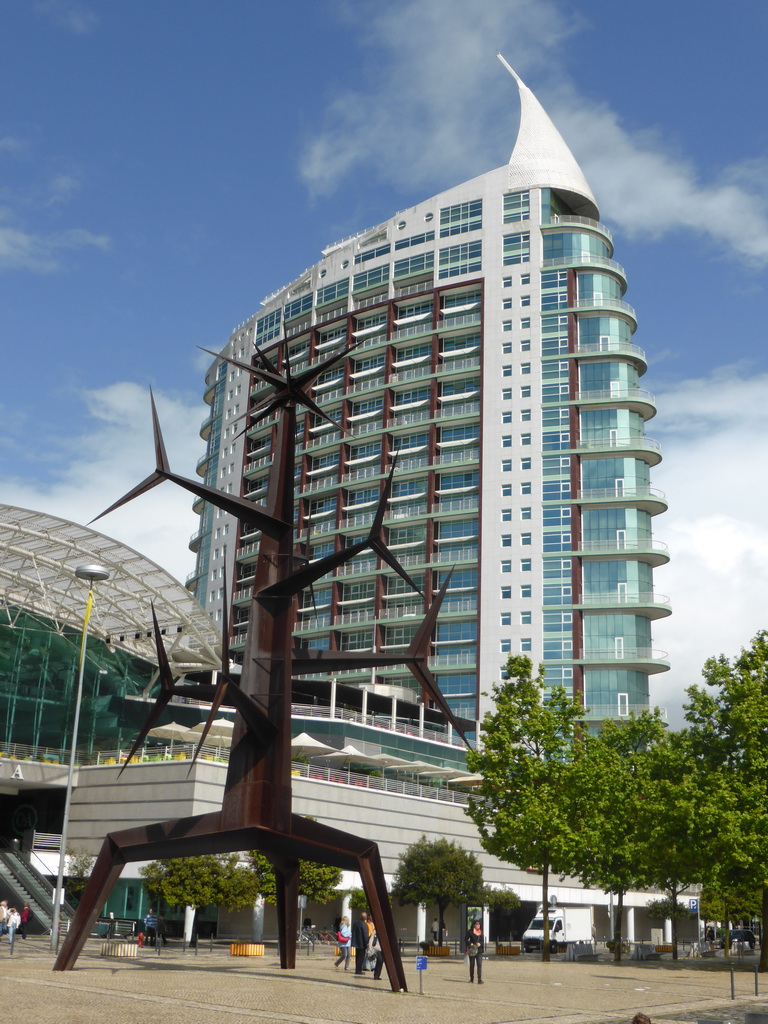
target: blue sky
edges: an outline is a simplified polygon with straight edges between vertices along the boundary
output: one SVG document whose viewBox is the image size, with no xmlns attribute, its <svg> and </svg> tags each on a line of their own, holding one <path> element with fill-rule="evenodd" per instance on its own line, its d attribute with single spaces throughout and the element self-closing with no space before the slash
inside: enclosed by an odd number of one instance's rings
<svg viewBox="0 0 768 1024">
<path fill-rule="evenodd" d="M 660 413 L 647 427 L 666 452 L 653 482 L 668 495 L 671 511 L 655 522 L 656 537 L 670 544 L 673 562 L 657 572 L 657 590 L 671 596 L 676 614 L 656 627 L 656 646 L 669 652 L 674 671 L 655 680 L 653 694 L 679 724 L 681 695 L 711 653 L 733 654 L 768 622 L 768 487 L 763 442 L 768 426 L 768 359 L 763 312 L 768 262 L 768 119 L 765 114 L 768 5 L 740 0 L 726 8 L 714 0 L 586 4 L 554 0 L 355 0 L 301 0 L 275 5 L 246 0 L 26 0 L 0 9 L 0 333 L 5 384 L 0 395 L 0 477 L 3 501 L 86 522 L 151 468 L 147 387 L 154 386 L 175 470 L 191 475 L 200 453 L 201 379 L 208 360 L 195 346 L 218 348 L 262 298 L 318 259 L 321 247 L 508 159 L 517 128 L 517 89 L 493 56 L 499 49 L 536 93 L 582 165 L 613 235 L 641 323 L 636 339 L 650 357 L 644 385 L 656 394 Z M 194 565 L 186 544 L 196 522 L 185 494 L 168 486 L 99 524 L 108 533 L 140 549 L 184 579 Z"/>
</svg>

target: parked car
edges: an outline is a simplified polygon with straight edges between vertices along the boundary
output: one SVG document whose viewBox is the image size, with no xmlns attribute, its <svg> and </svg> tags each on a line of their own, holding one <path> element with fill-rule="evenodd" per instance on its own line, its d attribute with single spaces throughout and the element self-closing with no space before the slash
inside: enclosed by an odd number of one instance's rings
<svg viewBox="0 0 768 1024">
<path fill-rule="evenodd" d="M 739 929 L 730 929 L 730 943 L 732 946 L 734 942 L 741 942 L 749 946 L 750 949 L 754 949 L 756 944 L 755 936 L 753 930 L 741 928 Z M 724 937 L 720 939 L 720 948 L 725 948 L 725 942 Z"/>
</svg>

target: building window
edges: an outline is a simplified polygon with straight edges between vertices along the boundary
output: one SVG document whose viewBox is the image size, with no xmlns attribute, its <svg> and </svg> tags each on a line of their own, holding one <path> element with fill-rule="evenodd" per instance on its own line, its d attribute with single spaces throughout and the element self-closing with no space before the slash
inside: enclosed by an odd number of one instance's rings
<svg viewBox="0 0 768 1024">
<path fill-rule="evenodd" d="M 520 417 L 521 421 L 529 421 L 532 419 L 531 408 L 528 408 L 520 410 Z"/>
<path fill-rule="evenodd" d="M 411 276 L 433 270 L 434 266 L 434 252 L 430 251 L 418 255 L 394 261 L 394 269 L 393 273 L 394 279 Z"/>
<path fill-rule="evenodd" d="M 532 507 L 522 507 L 520 510 L 520 518 L 523 520 L 532 520 Z"/>
<path fill-rule="evenodd" d="M 520 468 L 522 471 L 531 470 L 532 461 L 530 457 L 525 457 L 520 459 Z"/>
<path fill-rule="evenodd" d="M 502 286 L 506 288 L 512 286 L 512 278 L 510 277 L 506 277 L 502 279 Z"/>
<path fill-rule="evenodd" d="M 520 307 L 529 307 L 531 304 L 531 296 L 528 294 L 520 296 Z"/>
<path fill-rule="evenodd" d="M 519 222 L 529 218 L 530 214 L 530 195 L 529 191 L 523 191 L 521 192 L 509 193 L 503 196 L 503 223 L 509 223 Z"/>
<path fill-rule="evenodd" d="M 512 460 L 502 460 L 501 466 L 502 472 L 512 472 Z"/>
<path fill-rule="evenodd" d="M 511 653 L 512 648 L 511 645 L 511 640 L 507 639 L 500 640 L 500 653 Z"/>
<path fill-rule="evenodd" d="M 526 495 L 532 493 L 532 486 L 530 481 L 526 481 L 521 483 L 520 490 L 521 495 Z"/>
<path fill-rule="evenodd" d="M 520 326 L 521 330 L 525 330 L 530 329 L 531 325 L 531 321 L 529 317 L 520 319 Z"/>
<path fill-rule="evenodd" d="M 440 237 L 446 237 L 482 228 L 482 200 L 478 200 L 457 204 L 440 210 Z"/>
<path fill-rule="evenodd" d="M 506 388 L 502 390 L 502 397 L 501 395 L 503 401 L 512 401 L 512 388 Z"/>
<path fill-rule="evenodd" d="M 502 321 L 502 332 L 512 332 L 512 320 Z"/>
<path fill-rule="evenodd" d="M 525 363 L 521 363 L 520 370 L 521 374 L 531 374 L 531 363 L 527 362 Z"/>
<path fill-rule="evenodd" d="M 512 497 L 512 484 L 501 484 L 501 497 Z"/>
<path fill-rule="evenodd" d="M 520 586 L 520 598 L 532 598 L 532 586 L 529 584 L 525 584 Z"/>
<path fill-rule="evenodd" d="M 501 522 L 508 522 L 512 521 L 512 508 L 501 509 Z"/>
<path fill-rule="evenodd" d="M 504 236 L 503 243 L 503 263 L 505 266 L 527 262 L 530 257 L 530 233 L 521 233 L 517 234 Z"/>
<path fill-rule="evenodd" d="M 512 562 L 509 560 L 502 560 L 500 564 L 501 566 L 501 572 L 505 574 L 512 572 Z"/>
<path fill-rule="evenodd" d="M 531 343 L 530 339 L 523 339 L 520 343 L 520 351 L 526 352 L 531 350 Z"/>
<path fill-rule="evenodd" d="M 525 559 L 520 559 L 520 570 L 525 572 L 528 571 L 532 571 L 532 560 L 529 558 Z"/>
<path fill-rule="evenodd" d="M 520 387 L 520 398 L 531 398 L 531 385 L 525 385 Z M 511 393 L 510 396 L 511 399 Z"/>
<path fill-rule="evenodd" d="M 482 264 L 482 246 L 480 241 L 476 241 L 446 248 L 439 250 L 439 268 L 438 275 L 439 279 L 443 279 L 480 271 Z"/>
<path fill-rule="evenodd" d="M 521 638 L 520 643 L 520 650 L 524 653 L 532 651 L 532 642 L 531 638 Z"/>
<path fill-rule="evenodd" d="M 504 365 L 502 368 L 502 377 L 512 377 L 512 365 Z"/>
<path fill-rule="evenodd" d="M 511 534 L 503 534 L 501 537 L 501 547 L 511 547 L 512 543 L 512 539 Z"/>
<path fill-rule="evenodd" d="M 532 441 L 532 435 L 529 433 L 524 433 L 520 435 L 520 444 L 524 446 L 531 445 Z"/>
<path fill-rule="evenodd" d="M 512 590 L 511 586 L 504 586 L 500 588 L 500 595 L 503 600 L 511 599 L 512 595 Z"/>
<path fill-rule="evenodd" d="M 506 298 L 502 300 L 502 309 L 507 310 L 513 308 L 513 302 L 512 298 Z"/>
<path fill-rule="evenodd" d="M 524 274 L 520 276 L 520 285 L 530 285 L 530 274 Z"/>
<path fill-rule="evenodd" d="M 511 616 L 511 612 L 501 612 L 500 615 L 500 626 L 512 626 Z"/>
<path fill-rule="evenodd" d="M 502 447 L 508 448 L 512 447 L 512 438 L 510 434 L 506 436 L 502 436 Z"/>
<path fill-rule="evenodd" d="M 532 534 L 527 532 L 525 533 L 521 533 L 520 538 L 521 545 L 526 546 L 531 546 L 532 542 Z"/>
<path fill-rule="evenodd" d="M 520 613 L 520 624 L 523 625 L 531 624 L 532 619 L 532 615 L 531 611 L 524 611 Z"/>
<path fill-rule="evenodd" d="M 513 411 L 509 410 L 502 413 L 502 423 L 507 424 L 512 422 L 512 412 Z"/>
<path fill-rule="evenodd" d="M 502 354 L 507 355 L 512 355 L 512 342 L 504 342 L 502 345 Z"/>
</svg>

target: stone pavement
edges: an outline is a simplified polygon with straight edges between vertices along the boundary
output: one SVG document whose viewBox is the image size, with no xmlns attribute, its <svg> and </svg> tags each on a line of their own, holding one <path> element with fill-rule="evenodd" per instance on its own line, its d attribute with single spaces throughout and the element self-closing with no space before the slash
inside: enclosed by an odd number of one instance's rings
<svg viewBox="0 0 768 1024">
<path fill-rule="evenodd" d="M 384 973 L 380 981 L 334 970 L 332 947 L 319 947 L 309 956 L 300 951 L 296 971 L 281 971 L 273 946 L 263 958 L 230 957 L 228 946 L 202 946 L 197 954 L 172 943 L 161 951 L 143 949 L 135 960 L 100 957 L 101 941 L 89 940 L 73 972 L 54 973 L 47 938 L 17 940 L 12 957 L 7 942 L 0 943 L 0 993 L 5 1014 L 39 1024 L 133 1024 L 154 1020 L 166 1024 L 241 1024 L 498 1024 L 627 1024 L 640 1009 L 656 1024 L 677 1024 L 702 1020 L 743 1024 L 745 1010 L 768 1007 L 768 975 L 759 978 L 766 995 L 754 997 L 755 960 L 687 960 L 613 964 L 607 956 L 594 963 L 567 963 L 560 957 L 545 965 L 533 957 L 497 958 L 492 955 L 484 961 L 484 986 L 470 985 L 463 958 L 431 959 L 420 983 L 413 954 L 404 958 L 410 993 L 392 993 Z M 736 1001 L 731 1000 L 730 966 L 734 967 Z"/>
</svg>

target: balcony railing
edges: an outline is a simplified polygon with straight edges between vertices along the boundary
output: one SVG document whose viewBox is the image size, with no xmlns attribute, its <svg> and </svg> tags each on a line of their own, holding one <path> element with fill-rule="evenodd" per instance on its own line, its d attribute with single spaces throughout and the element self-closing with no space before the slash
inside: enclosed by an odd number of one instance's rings
<svg viewBox="0 0 768 1024">
<path fill-rule="evenodd" d="M 576 393 L 574 400 L 580 402 L 615 402 L 638 401 L 655 406 L 655 396 L 647 390 L 630 387 L 605 390 L 593 391 L 580 391 Z"/>
</svg>

